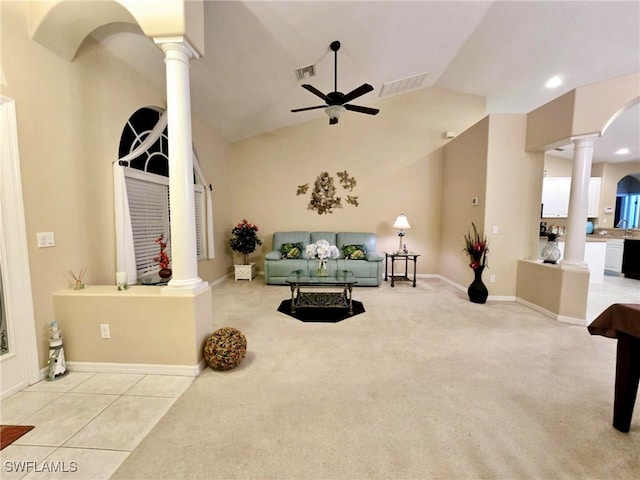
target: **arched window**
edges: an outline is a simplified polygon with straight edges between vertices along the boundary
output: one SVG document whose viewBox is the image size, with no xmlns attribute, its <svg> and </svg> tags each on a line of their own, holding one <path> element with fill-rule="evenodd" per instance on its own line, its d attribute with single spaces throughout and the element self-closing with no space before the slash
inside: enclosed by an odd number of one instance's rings
<svg viewBox="0 0 640 480">
<path fill-rule="evenodd" d="M 166 126 L 159 137 L 139 155 L 123 165 L 132 228 L 137 274 L 144 284 L 155 282 L 157 278 L 150 278 L 159 271 L 159 266 L 153 259 L 158 256 L 159 247 L 155 240 L 162 234 L 167 244 L 167 253 L 171 256 L 170 210 L 169 183 L 168 132 Z M 153 107 L 146 107 L 138 110 L 130 117 L 122 132 L 119 148 L 119 158 L 123 158 L 140 147 L 147 139 L 162 116 L 163 111 Z M 194 174 L 194 196 L 196 223 L 197 259 L 205 259 L 204 222 L 204 202 L 203 187 L 196 184 Z"/>
</svg>

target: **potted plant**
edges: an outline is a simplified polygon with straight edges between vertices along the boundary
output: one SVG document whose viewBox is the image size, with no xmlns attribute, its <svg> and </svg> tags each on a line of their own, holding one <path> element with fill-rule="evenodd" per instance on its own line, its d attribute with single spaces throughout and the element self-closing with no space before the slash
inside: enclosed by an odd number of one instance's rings
<svg viewBox="0 0 640 480">
<path fill-rule="evenodd" d="M 164 241 L 164 234 L 162 234 L 154 241 L 160 246 L 159 256 L 152 258 L 159 266 L 159 270 L 158 274 L 162 279 L 166 279 L 172 277 L 172 271 L 170 267 L 170 260 L 165 250 L 167 247 L 167 242 Z"/>
<path fill-rule="evenodd" d="M 241 253 L 243 261 L 241 265 L 234 265 L 235 269 L 235 279 L 245 279 L 252 280 L 255 275 L 255 263 L 250 263 L 248 258 L 250 254 L 254 252 L 257 246 L 262 245 L 262 242 L 257 234 L 259 230 L 258 226 L 250 223 L 244 219 L 231 230 L 232 237 L 229 242 L 230 247 L 234 252 Z"/>
</svg>

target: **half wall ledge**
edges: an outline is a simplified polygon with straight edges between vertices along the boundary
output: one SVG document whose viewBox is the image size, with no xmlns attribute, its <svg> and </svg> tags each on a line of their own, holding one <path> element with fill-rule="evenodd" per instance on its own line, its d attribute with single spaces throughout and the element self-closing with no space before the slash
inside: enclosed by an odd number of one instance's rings
<svg viewBox="0 0 640 480">
<path fill-rule="evenodd" d="M 92 365 L 99 370 L 103 366 L 111 371 L 118 365 L 122 366 L 123 374 L 145 366 L 153 373 L 183 371 L 196 376 L 201 369 L 204 343 L 213 329 L 213 317 L 211 287 L 207 287 L 191 295 L 163 295 L 159 286 L 132 286 L 127 290 L 119 292 L 115 286 L 88 286 L 82 290 L 67 289 L 55 293 L 53 297 L 55 317 L 62 331 L 66 358 L 71 370 L 74 365 Z M 101 328 L 104 324 L 109 325 L 110 338 L 101 338 Z"/>
<path fill-rule="evenodd" d="M 518 301 L 560 321 L 583 326 L 587 325 L 586 316 L 590 274 L 588 268 L 565 268 L 559 265 L 545 264 L 539 261 L 525 260 L 518 260 L 516 295 Z"/>
</svg>

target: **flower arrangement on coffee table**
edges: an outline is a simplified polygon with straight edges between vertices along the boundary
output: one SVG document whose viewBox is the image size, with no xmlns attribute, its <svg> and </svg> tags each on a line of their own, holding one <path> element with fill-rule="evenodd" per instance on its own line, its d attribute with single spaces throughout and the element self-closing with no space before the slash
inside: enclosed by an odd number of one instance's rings
<svg viewBox="0 0 640 480">
<path fill-rule="evenodd" d="M 327 241 L 323 239 L 306 246 L 305 251 L 308 257 L 317 259 L 317 276 L 328 276 L 327 267 L 327 259 L 337 259 L 340 253 L 336 245 L 332 245 Z"/>
</svg>

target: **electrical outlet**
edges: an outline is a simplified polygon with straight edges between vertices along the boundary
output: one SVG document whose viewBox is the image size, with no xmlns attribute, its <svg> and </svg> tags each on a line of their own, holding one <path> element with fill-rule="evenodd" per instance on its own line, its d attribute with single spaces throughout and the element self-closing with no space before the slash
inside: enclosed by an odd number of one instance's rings
<svg viewBox="0 0 640 480">
<path fill-rule="evenodd" d="M 492 230 L 493 234 L 498 234 L 499 232 L 499 227 L 498 225 L 494 225 Z"/>
<path fill-rule="evenodd" d="M 490 277 L 490 283 L 495 283 L 496 277 L 494 274 L 491 274 Z"/>
<path fill-rule="evenodd" d="M 111 338 L 110 333 L 110 328 L 109 324 L 100 324 L 101 338 L 103 339 L 107 339 Z"/>
</svg>

